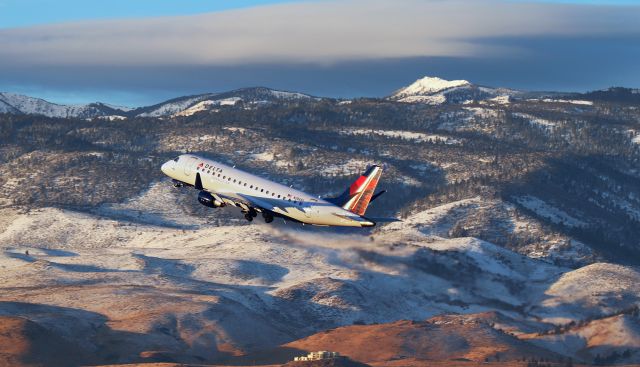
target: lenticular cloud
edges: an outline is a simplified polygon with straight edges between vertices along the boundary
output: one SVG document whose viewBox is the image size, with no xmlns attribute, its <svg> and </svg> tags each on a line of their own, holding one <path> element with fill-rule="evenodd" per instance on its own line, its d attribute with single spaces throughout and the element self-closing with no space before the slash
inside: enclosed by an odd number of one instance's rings
<svg viewBox="0 0 640 367">
<path fill-rule="evenodd" d="M 353 60 L 420 57 L 488 57 L 516 55 L 526 51 L 514 46 L 490 46 L 478 41 L 493 38 L 551 36 L 574 37 L 640 34 L 640 7 L 601 6 L 516 3 L 494 0 L 455 0 L 451 1 L 429 0 L 408 0 L 392 1 L 350 0 L 277 5 L 190 16 L 126 20 L 90 21 L 4 30 L 0 31 L 0 67 L 51 65 L 55 66 L 78 65 L 87 66 L 116 65 L 123 66 L 166 65 L 229 65 L 278 62 L 324 64 Z"/>
</svg>

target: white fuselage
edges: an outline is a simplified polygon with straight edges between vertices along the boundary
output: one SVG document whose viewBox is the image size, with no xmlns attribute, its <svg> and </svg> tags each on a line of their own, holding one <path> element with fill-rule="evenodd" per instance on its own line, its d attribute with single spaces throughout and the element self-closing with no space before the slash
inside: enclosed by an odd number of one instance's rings
<svg viewBox="0 0 640 367">
<path fill-rule="evenodd" d="M 268 211 L 307 224 L 329 226 L 367 227 L 376 225 L 369 220 L 324 200 L 294 189 L 254 175 L 218 162 L 190 154 L 185 154 L 162 165 L 162 172 L 173 179 L 191 185 L 196 186 L 196 178 L 199 173 L 203 190 L 208 192 L 226 205 L 232 205 L 245 209 L 253 208 L 258 211 Z"/>
</svg>

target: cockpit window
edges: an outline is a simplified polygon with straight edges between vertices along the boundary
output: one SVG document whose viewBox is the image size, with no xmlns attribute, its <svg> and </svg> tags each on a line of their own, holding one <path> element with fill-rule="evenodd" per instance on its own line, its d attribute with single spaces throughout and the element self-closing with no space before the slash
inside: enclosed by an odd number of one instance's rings
<svg viewBox="0 0 640 367">
<path fill-rule="evenodd" d="M 173 160 L 173 161 L 178 162 L 180 157 L 179 156 L 174 159 Z"/>
</svg>

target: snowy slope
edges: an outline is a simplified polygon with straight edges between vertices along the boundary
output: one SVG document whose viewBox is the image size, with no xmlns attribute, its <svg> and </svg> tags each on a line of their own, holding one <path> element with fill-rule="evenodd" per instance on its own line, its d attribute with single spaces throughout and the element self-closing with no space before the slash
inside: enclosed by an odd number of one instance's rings
<svg viewBox="0 0 640 367">
<path fill-rule="evenodd" d="M 447 207 L 420 213 L 405 222 L 391 224 L 372 237 L 360 234 L 337 234 L 325 229 L 309 230 L 296 226 L 254 224 L 215 226 L 180 209 L 179 198 L 192 193 L 171 189 L 167 182 L 155 184 L 138 198 L 97 208 L 95 215 L 49 208 L 24 213 L 2 210 L 0 241 L 0 315 L 27 317 L 71 338 L 99 344 L 95 326 L 107 319 L 110 332 L 128 333 L 128 343 L 97 346 L 122 356 L 141 353 L 147 345 L 176 355 L 197 355 L 214 359 L 227 354 L 270 348 L 331 328 L 359 322 L 391 322 L 401 319 L 421 320 L 440 314 L 466 314 L 496 310 L 522 322 L 522 331 L 516 323 L 508 327 L 513 333 L 531 332 L 530 320 L 541 319 L 551 322 L 600 314 L 638 299 L 640 275 L 630 267 L 599 265 L 573 271 L 521 255 L 476 238 L 438 238 L 439 223 L 450 214 Z M 12 308 L 1 302 L 24 302 L 42 305 L 45 311 Z M 471 199 L 454 205 L 480 205 L 479 199 Z"/>
<path fill-rule="evenodd" d="M 545 321 L 556 323 L 566 323 L 572 321 L 577 321 L 591 317 L 596 317 L 617 312 L 640 302 L 640 271 L 634 268 L 620 265 L 605 263 L 596 263 L 565 273 L 548 287 L 532 307 L 532 311 Z"/>
<path fill-rule="evenodd" d="M 212 96 L 211 94 L 203 94 L 203 95 L 183 97 L 174 99 L 155 105 L 138 109 L 132 111 L 132 113 L 139 117 L 157 117 L 173 115 L 179 113 Z"/>
<path fill-rule="evenodd" d="M 3 94 L 0 94 L 0 113 L 7 113 L 18 114 L 21 112 L 7 102 L 9 101 L 5 101 L 4 98 Z"/>
<path fill-rule="evenodd" d="M 616 353 L 619 357 L 615 362 L 619 364 L 628 364 L 640 362 L 640 319 L 637 315 L 629 314 L 622 314 L 591 321 L 583 325 L 574 326 L 560 332 L 540 335 L 529 335 L 526 339 L 539 346 L 582 360 L 593 362 L 598 355 L 605 359 Z"/>
<path fill-rule="evenodd" d="M 191 116 L 199 112 L 210 110 L 216 106 L 232 106 L 236 104 L 242 100 L 237 97 L 228 98 L 217 100 L 207 100 L 199 102 L 192 106 L 188 108 L 174 114 L 171 116 Z"/>
<path fill-rule="evenodd" d="M 42 99 L 11 93 L 0 93 L 0 112 L 7 113 L 29 114 L 40 115 L 59 118 L 91 118 L 103 116 L 108 116 L 125 115 L 128 109 L 126 108 L 99 103 L 95 103 L 84 105 L 61 105 L 48 102 Z"/>
</svg>

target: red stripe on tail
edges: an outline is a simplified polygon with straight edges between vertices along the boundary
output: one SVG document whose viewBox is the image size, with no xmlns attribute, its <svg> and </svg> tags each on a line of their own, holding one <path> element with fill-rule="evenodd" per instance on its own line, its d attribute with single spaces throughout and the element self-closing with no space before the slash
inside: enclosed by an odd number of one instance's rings
<svg viewBox="0 0 640 367">
<path fill-rule="evenodd" d="M 364 215 L 370 202 L 382 173 L 382 169 L 378 166 L 374 166 L 372 171 L 367 175 L 359 177 L 358 180 L 351 185 L 350 190 L 350 195 L 357 195 L 355 199 L 347 209 L 352 212 L 359 215 Z M 362 186 L 366 184 L 366 188 Z"/>
<path fill-rule="evenodd" d="M 351 194 L 349 195 L 354 195 L 358 193 L 360 188 L 364 183 L 367 179 L 367 177 L 365 176 L 360 176 L 350 187 L 349 193 Z"/>
</svg>

